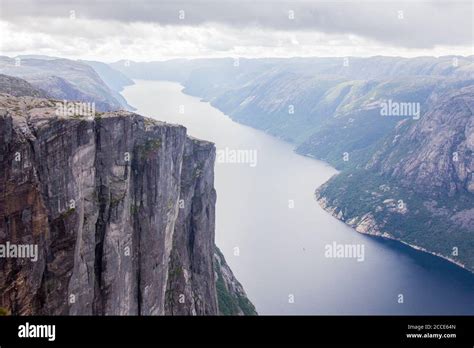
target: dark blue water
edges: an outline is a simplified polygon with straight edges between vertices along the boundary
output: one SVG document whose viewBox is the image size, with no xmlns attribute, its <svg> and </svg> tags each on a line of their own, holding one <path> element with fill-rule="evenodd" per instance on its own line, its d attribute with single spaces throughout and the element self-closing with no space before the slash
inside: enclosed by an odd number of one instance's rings
<svg viewBox="0 0 474 348">
<path fill-rule="evenodd" d="M 295 154 L 291 145 L 259 131 L 236 123 L 209 104 L 182 93 L 182 87 L 174 82 L 138 81 L 136 85 L 127 87 L 123 94 L 129 103 L 138 109 L 138 113 L 161 120 L 185 125 L 190 135 L 215 142 L 217 149 L 239 149 L 257 151 L 257 161 L 255 167 L 245 163 L 217 163 L 215 169 L 215 184 L 217 192 L 216 241 L 234 272 L 261 314 L 474 314 L 474 275 L 440 258 L 420 252 L 398 243 L 359 234 L 321 209 L 313 197 L 314 190 L 336 173 L 335 169 L 322 162 Z M 338 243 L 364 246 L 364 260 L 359 262 L 354 258 L 327 258 L 324 249 L 333 242 Z M 404 303 L 398 303 L 401 294 Z"/>
</svg>

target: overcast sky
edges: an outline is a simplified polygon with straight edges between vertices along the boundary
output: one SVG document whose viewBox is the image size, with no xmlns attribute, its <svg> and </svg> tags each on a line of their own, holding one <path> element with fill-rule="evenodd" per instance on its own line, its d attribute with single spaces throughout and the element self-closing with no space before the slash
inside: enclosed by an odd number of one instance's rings
<svg viewBox="0 0 474 348">
<path fill-rule="evenodd" d="M 221 0 L 207 1 L 189 0 L 185 1 L 119 0 L 94 1 L 26 0 L 0 0 L 0 50 L 2 55 L 42 54 L 79 59 L 93 59 L 107 61 L 115 61 L 123 59 L 146 61 L 182 57 L 214 57 L 233 56 L 256 57 L 323 56 L 360 56 L 383 55 L 407 56 L 432 55 L 436 56 L 454 54 L 473 55 L 473 1 L 446 0 L 434 1 L 279 1 Z"/>
</svg>

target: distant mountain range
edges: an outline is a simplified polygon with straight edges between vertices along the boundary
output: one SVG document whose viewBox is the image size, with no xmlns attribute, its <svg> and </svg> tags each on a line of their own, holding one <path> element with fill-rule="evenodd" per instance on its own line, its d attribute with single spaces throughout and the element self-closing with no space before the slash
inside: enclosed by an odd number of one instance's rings
<svg viewBox="0 0 474 348">
<path fill-rule="evenodd" d="M 109 111 L 121 109 L 131 110 L 131 108 L 119 93 L 123 86 L 134 83 L 117 71 L 113 72 L 106 64 L 95 62 L 82 62 L 65 59 L 39 56 L 33 58 L 22 56 L 13 58 L 0 56 L 0 73 L 20 78 L 25 80 L 51 97 L 60 100 L 74 100 L 88 102 L 94 102 L 98 111 Z"/>
<path fill-rule="evenodd" d="M 184 84 L 185 92 L 208 101 L 237 121 L 265 131 L 295 144 L 298 153 L 327 161 L 342 172 L 316 191 L 316 197 L 322 206 L 360 232 L 380 235 L 398 240 L 444 257 L 470 270 L 474 271 L 474 180 L 473 173 L 474 127 L 473 123 L 474 77 L 474 57 L 447 56 L 413 58 L 387 57 L 355 58 L 233 59 L 178 60 L 144 63 L 118 62 L 111 65 L 130 78 L 171 80 Z"/>
</svg>

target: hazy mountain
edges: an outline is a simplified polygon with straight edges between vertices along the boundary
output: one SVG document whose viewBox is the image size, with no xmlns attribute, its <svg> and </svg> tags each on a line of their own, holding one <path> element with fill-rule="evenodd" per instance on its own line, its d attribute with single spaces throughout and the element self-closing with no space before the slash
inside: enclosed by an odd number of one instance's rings
<svg viewBox="0 0 474 348">
<path fill-rule="evenodd" d="M 439 58 L 423 57 L 410 59 L 394 57 L 347 58 L 304 58 L 282 59 L 205 59 L 142 63 L 130 62 L 128 66 L 122 63 L 112 64 L 116 69 L 133 78 L 175 80 L 185 85 L 185 92 L 202 98 L 223 111 L 236 121 L 249 125 L 296 144 L 298 152 L 323 159 L 338 167 L 349 165 L 341 161 L 343 151 L 356 156 L 366 156 L 372 147 L 392 130 L 399 120 L 395 118 L 380 118 L 379 100 L 388 100 L 420 103 L 421 113 L 427 112 L 429 106 L 426 102 L 432 93 L 442 93 L 446 90 L 455 89 L 473 83 L 474 65 L 471 58 L 448 56 Z"/>
<path fill-rule="evenodd" d="M 472 109 L 474 77 L 473 57 L 446 56 L 437 58 L 432 57 L 404 58 L 394 57 L 346 58 L 242 59 L 236 61 L 229 59 L 216 59 L 212 65 L 209 60 L 131 63 L 128 67 L 113 65 L 132 78 L 146 78 L 145 72 L 152 67 L 148 77 L 172 79 L 183 84 L 186 92 L 208 101 L 237 121 L 265 131 L 295 144 L 297 152 L 327 161 L 343 171 L 318 190 L 317 197 L 321 204 L 335 215 L 359 231 L 397 239 L 438 254 L 474 270 L 474 232 L 473 167 L 472 154 L 474 135 Z M 389 104 L 398 106 L 403 104 L 418 109 L 407 114 L 383 113 L 382 108 Z"/>
<path fill-rule="evenodd" d="M 113 69 L 110 65 L 101 62 L 80 60 L 79 62 L 85 63 L 93 68 L 97 72 L 100 77 L 107 85 L 113 92 L 113 97 L 129 110 L 133 109 L 126 101 L 119 92 L 121 92 L 125 86 L 128 86 L 134 84 L 132 80 L 117 70 Z"/>
<path fill-rule="evenodd" d="M 13 58 L 28 59 L 36 59 L 47 60 L 51 60 L 62 59 L 59 57 L 50 56 L 46 55 L 34 54 L 31 54 L 27 55 L 19 55 Z"/>
<path fill-rule="evenodd" d="M 117 93 L 107 86 L 92 67 L 83 63 L 65 59 L 38 59 L 26 58 L 19 60 L 2 56 L 0 59 L 0 73 L 21 78 L 27 81 L 32 85 L 43 90 L 52 97 L 58 99 L 76 100 L 95 103 L 98 110 L 106 111 L 126 108 L 127 106 L 123 99 L 117 100 Z"/>
<path fill-rule="evenodd" d="M 34 87 L 26 81 L 22 79 L 6 75 L 0 74 L 0 93 L 6 93 L 16 97 L 23 96 L 28 96 L 44 98 L 47 97 L 47 93 L 39 89 Z"/>
<path fill-rule="evenodd" d="M 270 70 L 312 76 L 336 76 L 351 79 L 369 79 L 411 76 L 429 76 L 462 77 L 474 71 L 473 62 L 474 56 L 461 56 L 425 57 L 409 58 L 376 56 L 367 58 L 351 57 L 337 57 L 319 58 L 315 57 L 303 58 L 265 58 L 253 59 L 241 58 L 237 59 L 225 58 L 199 59 L 176 59 L 164 61 L 145 62 L 121 61 L 109 65 L 120 71 L 131 78 L 146 79 L 160 79 L 178 81 L 186 81 L 191 75 L 197 72 L 204 73 L 209 73 L 208 79 L 226 81 L 226 85 L 236 85 L 237 80 L 227 78 L 228 76 L 241 77 L 247 75 L 247 77 L 268 73 Z"/>
</svg>

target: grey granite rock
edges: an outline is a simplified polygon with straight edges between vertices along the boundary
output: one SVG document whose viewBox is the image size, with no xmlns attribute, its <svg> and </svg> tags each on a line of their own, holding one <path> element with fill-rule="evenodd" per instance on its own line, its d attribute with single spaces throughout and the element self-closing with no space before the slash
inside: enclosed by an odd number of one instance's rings
<svg viewBox="0 0 474 348">
<path fill-rule="evenodd" d="M 26 97 L 15 97 L 0 94 L 0 243 L 37 244 L 39 253 L 37 262 L 20 258 L 0 258 L 0 305 L 13 314 L 25 315 L 44 314 L 113 315 L 218 314 L 214 258 L 215 209 L 216 195 L 213 184 L 215 148 L 212 143 L 189 138 L 184 127 L 164 123 L 123 111 L 97 114 L 93 117 L 64 117 L 56 115 L 56 101 Z"/>
</svg>

